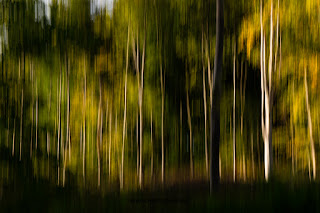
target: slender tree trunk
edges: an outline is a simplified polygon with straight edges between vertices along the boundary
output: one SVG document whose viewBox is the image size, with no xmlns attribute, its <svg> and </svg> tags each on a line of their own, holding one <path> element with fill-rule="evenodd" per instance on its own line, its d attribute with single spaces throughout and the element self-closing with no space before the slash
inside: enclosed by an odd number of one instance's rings
<svg viewBox="0 0 320 213">
<path fill-rule="evenodd" d="M 110 104 L 110 109 L 109 124 L 109 162 L 108 160 L 109 164 L 109 183 L 111 180 L 111 147 L 112 139 L 111 141 L 112 137 L 111 138 L 112 134 L 112 108 Z"/>
<path fill-rule="evenodd" d="M 272 56 L 273 52 L 273 1 L 271 0 L 271 6 L 270 25 L 270 49 L 269 54 L 270 52 L 269 59 L 269 72 L 268 70 L 269 74 L 269 108 L 269 136 L 268 140 L 269 152 L 269 176 L 270 176 L 272 171 L 273 165 L 273 160 L 272 141 L 272 117 L 273 119 L 272 112 L 273 108 L 272 103 L 272 76 L 273 54 Z"/>
<path fill-rule="evenodd" d="M 240 71 L 240 130 L 241 140 L 243 140 L 242 136 L 243 134 L 243 61 L 241 58 Z M 237 67 L 239 71 L 239 67 L 237 62 Z"/>
<path fill-rule="evenodd" d="M 81 121 L 80 127 L 80 131 L 79 140 L 80 138 L 79 143 L 79 158 L 81 162 L 82 159 L 82 153 L 83 141 L 82 137 L 83 139 L 83 121 Z"/>
<path fill-rule="evenodd" d="M 48 115 L 51 115 L 51 91 L 52 85 L 52 81 L 50 78 L 50 84 L 49 99 L 49 104 L 48 104 L 49 106 Z M 48 126 L 47 129 L 47 155 L 49 158 L 50 146 L 50 135 L 48 130 Z M 49 118 L 47 118 L 48 120 L 48 124 L 49 122 Z"/>
<path fill-rule="evenodd" d="M 294 116 L 293 118 L 293 113 L 291 113 L 290 116 L 290 124 L 291 140 L 291 154 L 292 172 L 292 176 L 296 175 L 295 174 L 295 169 L 294 164 L 295 160 L 294 153 L 294 129 L 293 122 Z M 292 100 L 291 112 L 293 112 L 294 100 L 295 95 L 294 92 L 294 82 L 293 80 L 292 89 L 292 95 L 291 102 Z"/>
<path fill-rule="evenodd" d="M 158 15 L 156 18 L 157 42 L 157 46 L 159 59 L 159 65 L 160 63 L 159 69 L 160 73 L 161 99 L 161 177 L 162 185 L 164 182 L 164 169 L 165 163 L 164 137 L 164 109 L 165 89 L 165 73 L 163 69 L 162 58 L 162 40 L 159 39 L 159 37 L 161 38 L 162 37 L 160 33 L 158 22 Z"/>
<path fill-rule="evenodd" d="M 239 158 L 239 180 L 242 180 L 243 178 L 243 165 L 241 161 L 241 155 Z"/>
<path fill-rule="evenodd" d="M 94 131 L 93 124 L 94 126 L 94 122 L 93 119 L 91 123 L 90 121 L 91 125 L 91 140 L 88 142 L 91 142 L 91 146 L 88 148 L 89 152 L 91 147 L 91 168 L 94 168 Z M 91 109 L 92 109 L 94 105 L 93 104 L 93 90 L 95 89 L 92 89 L 91 92 Z"/>
<path fill-rule="evenodd" d="M 20 149 L 19 160 L 21 161 L 22 144 L 22 138 L 23 138 L 22 134 L 23 118 L 23 89 L 22 87 L 21 94 L 21 106 L 20 121 Z"/>
<path fill-rule="evenodd" d="M 164 92 L 161 88 L 161 177 L 162 185 L 164 182 L 164 160 L 165 162 L 164 153 Z M 162 83 L 161 86 L 162 88 Z M 161 77 L 162 79 L 162 76 Z"/>
<path fill-rule="evenodd" d="M 151 182 L 153 178 L 153 157 L 154 159 L 153 154 L 153 130 L 152 115 L 152 111 L 151 109 L 151 113 L 150 126 L 151 126 L 150 129 L 150 135 L 151 139 L 150 137 L 151 143 Z"/>
<path fill-rule="evenodd" d="M 276 74 L 277 64 L 278 49 L 279 45 L 279 0 L 278 0 L 277 15 L 276 30 L 276 47 L 274 59 L 275 63 L 274 61 L 274 71 Z M 279 81 L 280 79 L 280 67 L 279 65 L 278 75 Z"/>
<path fill-rule="evenodd" d="M 244 79 L 243 78 L 243 62 L 242 60 L 241 65 L 240 84 L 240 90 L 241 112 L 241 137 L 243 133 L 243 118 L 245 106 L 245 97 L 246 87 L 247 71 L 247 64 L 245 64 L 245 68 Z"/>
<path fill-rule="evenodd" d="M 251 129 L 251 159 L 252 173 L 252 179 L 255 180 L 255 169 L 254 158 L 253 143 L 253 133 Z"/>
<path fill-rule="evenodd" d="M 305 90 L 306 104 L 308 120 L 309 135 L 310 139 L 310 148 L 312 161 L 313 175 L 313 180 L 315 180 L 316 176 L 316 162 L 315 151 L 313 137 L 312 126 L 312 122 L 310 108 L 308 94 L 308 90 L 306 68 L 304 68 L 304 82 Z M 309 161 L 310 163 L 310 158 Z"/>
<path fill-rule="evenodd" d="M 190 174 L 192 180 L 193 178 L 193 157 L 192 140 L 193 138 L 192 133 L 192 129 L 191 116 L 190 109 L 189 96 L 188 89 L 186 92 L 187 106 L 188 122 L 190 138 L 189 137 L 190 155 Z"/>
<path fill-rule="evenodd" d="M 210 148 L 211 152 L 210 157 L 210 191 L 212 194 L 214 186 L 219 184 L 220 180 L 219 171 L 219 157 L 220 135 L 220 110 L 221 82 L 223 51 L 223 30 L 224 26 L 223 11 L 223 0 L 217 0 L 216 3 L 216 51 L 214 67 L 213 80 L 213 86 L 212 90 L 213 96 L 211 102 L 211 120 L 210 143 Z M 213 108 L 213 100 L 215 100 L 215 105 Z"/>
<path fill-rule="evenodd" d="M 32 92 L 31 107 L 32 108 L 31 111 L 31 134 L 30 138 L 31 136 L 30 143 L 30 160 L 32 157 L 32 153 L 33 137 L 33 127 L 34 123 L 33 125 L 34 119 L 34 94 L 33 87 L 34 89 L 33 76 L 33 68 L 32 61 L 30 65 L 31 75 L 31 88 Z"/>
<path fill-rule="evenodd" d="M 202 44 L 201 48 L 202 56 L 202 62 L 203 68 L 202 66 L 203 76 L 203 95 L 204 113 L 204 128 L 205 136 L 204 140 L 205 148 L 205 159 L 206 171 L 206 175 L 208 175 L 208 155 L 207 138 L 207 102 L 206 97 L 207 99 L 206 91 L 205 74 L 204 54 L 203 45 L 203 29 L 202 31 Z"/>
<path fill-rule="evenodd" d="M 103 111 L 102 106 L 101 104 L 100 117 L 100 138 L 99 143 L 100 141 L 99 145 L 100 165 L 99 167 L 100 169 L 99 179 L 101 179 L 101 166 L 103 169 L 103 143 L 102 145 L 103 141 L 103 135 L 102 137 L 103 126 Z M 100 180 L 99 181 L 100 183 Z"/>
<path fill-rule="evenodd" d="M 108 118 L 109 110 L 109 103 L 107 99 L 106 113 L 105 118 L 106 122 L 105 127 L 106 125 L 105 131 L 106 129 L 105 134 L 105 164 L 106 162 L 105 168 L 107 169 L 108 167 L 108 134 L 107 136 L 108 132 L 107 134 L 108 130 L 107 132 L 108 128 L 108 124 L 109 116 Z M 107 174 L 107 170 L 106 171 Z"/>
<path fill-rule="evenodd" d="M 65 173 L 65 150 L 63 138 L 63 130 L 65 129 L 61 128 L 61 148 L 60 146 L 61 150 L 62 158 L 61 157 L 62 169 L 62 179 L 63 177 L 62 183 L 64 187 L 65 175 L 64 177 Z M 60 172 L 60 162 L 58 165 L 58 169 Z M 59 177 L 57 178 L 60 178 L 60 174 Z"/>
<path fill-rule="evenodd" d="M 271 0 L 271 4 L 270 27 L 270 50 L 268 70 L 268 76 L 269 82 L 267 79 L 267 74 L 265 62 L 266 61 L 265 56 L 265 40 L 263 28 L 262 13 L 262 0 L 260 3 L 260 14 L 261 36 L 261 53 L 260 57 L 261 67 L 261 92 L 262 96 L 261 109 L 261 118 L 262 133 L 264 142 L 264 146 L 265 150 L 264 149 L 265 156 L 264 154 L 265 172 L 265 179 L 268 183 L 269 178 L 271 174 L 272 166 L 272 107 L 272 70 L 273 49 L 272 51 L 273 43 L 273 20 L 272 16 L 273 12 L 273 4 L 272 0 Z M 266 84 L 269 83 L 269 85 Z"/>
<path fill-rule="evenodd" d="M 134 121 L 133 110 L 131 111 L 132 113 L 131 119 L 132 125 L 130 125 L 130 137 L 131 135 L 130 144 L 130 158 L 133 158 L 133 140 L 134 142 L 133 135 L 134 137 L 133 130 L 133 125 Z"/>
<path fill-rule="evenodd" d="M 308 172 L 309 180 L 311 183 L 311 172 L 310 159 L 310 151 L 307 156 L 308 156 Z"/>
<path fill-rule="evenodd" d="M 140 156 L 139 173 L 139 185 L 141 189 L 142 187 L 142 183 L 143 179 L 142 174 L 142 167 L 143 147 L 143 117 L 142 112 L 143 114 L 142 107 L 142 91 L 141 89 L 141 94 L 139 99 L 140 99 L 139 109 L 140 113 L 139 112 L 140 116 L 140 130 L 139 128 L 140 132 L 140 153 L 139 151 Z"/>
<path fill-rule="evenodd" d="M 100 113 L 100 103 L 99 106 L 97 118 L 97 136 L 96 145 L 97 149 L 96 147 L 97 155 L 97 167 L 98 171 L 97 176 L 97 186 L 100 187 L 100 149 L 99 132 L 101 127 L 100 124 L 100 116 L 101 118 Z"/>
<path fill-rule="evenodd" d="M 242 159 L 243 165 L 243 174 L 244 182 L 246 182 L 246 166 L 245 153 L 243 153 L 243 161 Z"/>
<path fill-rule="evenodd" d="M 25 52 L 23 52 L 23 83 L 25 83 L 25 77 L 26 79 L 25 74 Z"/>
<path fill-rule="evenodd" d="M 139 147 L 139 119 L 138 112 L 137 110 L 137 114 L 136 127 L 136 136 L 137 152 L 137 157 L 136 155 L 137 163 L 137 176 L 139 179 L 139 155 L 140 157 L 139 150 L 140 150 Z"/>
<path fill-rule="evenodd" d="M 257 147 L 258 161 L 258 168 L 257 177 L 259 175 L 260 167 L 261 167 L 260 164 L 260 157 L 261 159 L 260 154 L 260 145 L 259 141 L 260 143 L 259 137 L 260 139 L 259 134 L 260 136 L 259 132 L 259 128 L 257 124 Z"/>
<path fill-rule="evenodd" d="M 221 156 L 219 151 L 219 178 L 221 179 L 222 172 L 221 171 Z"/>
<path fill-rule="evenodd" d="M 99 104 L 97 118 L 97 131 L 96 135 L 97 139 L 96 141 L 97 153 L 97 167 L 98 171 L 97 182 L 98 187 L 100 187 L 100 168 L 101 170 L 100 163 L 100 145 L 99 136 L 100 128 L 102 128 L 100 124 L 101 124 L 101 106 L 101 101 L 102 97 L 101 90 L 101 78 L 99 84 L 99 89 L 100 93 Z"/>
<path fill-rule="evenodd" d="M 123 189 L 123 180 L 124 174 L 123 176 L 124 166 L 124 155 L 125 137 L 126 123 L 126 119 L 127 101 L 127 77 L 128 65 L 129 47 L 129 38 L 130 34 L 129 30 L 130 28 L 130 24 L 129 22 L 128 29 L 127 45 L 126 58 L 126 65 L 125 80 L 124 103 L 124 118 L 123 127 L 122 144 L 122 151 L 121 168 L 121 172 L 120 185 L 120 189 Z"/>
<path fill-rule="evenodd" d="M 143 177 L 142 176 L 142 158 L 143 152 L 142 154 L 143 144 L 143 117 L 142 112 L 143 98 L 144 76 L 145 56 L 146 36 L 146 17 L 144 13 L 144 34 L 143 47 L 142 51 L 143 51 L 142 55 L 141 64 L 141 69 L 140 71 L 139 62 L 140 58 L 139 57 L 139 41 L 138 32 L 137 35 L 137 43 L 133 37 L 132 47 L 133 53 L 133 58 L 135 63 L 135 67 L 137 76 L 138 89 L 139 97 L 138 103 L 139 107 L 140 121 L 140 129 L 139 127 L 140 133 L 140 145 L 139 143 L 140 148 L 139 152 L 140 156 L 139 165 L 139 187 L 142 188 Z"/>
<path fill-rule="evenodd" d="M 68 139 L 68 134 L 70 133 L 66 132 L 66 141 L 64 145 L 63 156 L 64 156 L 63 159 L 63 188 L 65 185 L 65 173 L 66 169 L 67 157 L 67 152 L 68 148 L 67 150 L 68 142 L 67 143 Z"/>
<path fill-rule="evenodd" d="M 165 162 L 164 149 L 164 89 L 162 89 L 162 96 L 161 101 L 162 99 L 161 108 L 161 143 L 162 157 L 162 161 L 161 172 L 162 170 L 161 177 L 162 183 L 164 183 L 164 166 Z"/>
<path fill-rule="evenodd" d="M 70 70 L 69 63 L 69 59 L 68 57 L 66 61 L 67 69 L 67 125 L 68 129 L 67 127 L 68 146 L 68 152 L 69 162 L 71 162 L 71 151 L 70 130 Z"/>
<path fill-rule="evenodd" d="M 37 151 L 38 137 L 38 99 L 39 99 L 38 95 L 38 91 L 37 78 L 36 80 L 36 133 L 35 137 L 36 143 L 36 147 L 35 147 Z"/>
<path fill-rule="evenodd" d="M 99 162 L 98 160 L 99 165 L 98 170 L 99 168 L 98 174 L 99 172 L 98 177 L 98 181 L 100 187 L 101 171 L 101 163 L 103 163 L 103 159 L 102 155 L 103 151 L 102 144 L 102 137 L 103 121 L 103 117 L 102 100 L 102 95 L 101 82 L 101 78 L 100 80 L 100 123 L 99 125 L 100 129 L 99 127 L 100 133 L 100 138 L 98 146 L 99 148 Z"/>
<path fill-rule="evenodd" d="M 293 115 L 293 113 L 292 113 L 290 117 L 290 123 L 291 139 L 291 152 L 292 168 L 292 173 L 293 177 L 295 174 L 295 168 L 294 164 L 295 160 L 294 153 L 294 131 L 293 118 L 294 120 Z M 292 103 L 292 107 L 291 112 L 293 112 L 294 99 L 295 96 L 294 91 L 294 83 L 293 81 L 292 88 L 292 100 L 291 98 Z"/>
<path fill-rule="evenodd" d="M 84 77 L 84 85 L 83 90 L 84 88 L 83 99 L 83 107 L 84 111 L 83 116 L 83 132 L 82 130 L 83 135 L 82 140 L 83 140 L 82 145 L 83 143 L 82 154 L 82 160 L 83 160 L 82 164 L 83 180 L 85 184 L 85 175 L 86 157 L 86 65 L 84 65 L 85 70 Z M 84 58 L 84 64 L 85 62 L 85 56 Z"/>
<path fill-rule="evenodd" d="M 181 144 L 183 144 L 182 133 L 182 103 L 180 99 L 180 142 L 179 157 L 179 166 L 181 166 L 182 162 L 182 149 L 183 145 Z"/>
<path fill-rule="evenodd" d="M 9 144 L 9 139 L 10 125 L 9 121 L 10 123 L 10 117 L 9 110 L 7 107 L 7 122 L 8 120 L 7 125 L 7 129 L 6 140 L 6 144 L 7 148 Z"/>
<path fill-rule="evenodd" d="M 69 161 L 71 160 L 70 157 L 70 149 L 69 132 L 70 134 L 69 124 L 70 120 L 69 115 L 70 108 L 69 99 L 69 77 L 68 62 L 67 55 L 66 53 L 65 58 L 66 71 L 67 91 L 66 97 L 67 101 L 67 114 L 66 131 L 66 141 L 64 146 L 64 150 L 63 167 L 63 186 L 65 186 L 65 175 L 67 159 L 67 152 L 69 149 Z"/>
<path fill-rule="evenodd" d="M 58 112 L 58 135 L 57 142 L 58 140 L 57 147 L 57 157 L 58 165 L 59 165 L 60 149 L 60 140 L 61 136 L 60 138 L 61 130 L 61 96 L 62 90 L 61 92 L 62 82 L 61 83 L 62 79 L 61 78 L 62 66 L 60 61 L 60 74 L 59 79 L 60 77 L 59 84 L 59 95 Z"/>
<path fill-rule="evenodd" d="M 2 53 L 1 56 L 1 66 L 2 70 L 1 68 L 2 74 L 2 79 L 4 82 L 4 55 L 3 57 L 4 53 Z M 2 9 L 2 13 L 3 15 L 3 11 Z M 4 16 L 1 17 L 4 18 Z"/>
<path fill-rule="evenodd" d="M 12 147 L 12 156 L 14 156 L 15 142 L 15 124 L 16 116 L 14 116 L 13 132 Z"/>
<path fill-rule="evenodd" d="M 21 74 L 21 55 L 19 55 L 19 61 L 18 64 L 19 62 L 18 68 L 19 66 L 18 73 L 18 79 L 20 82 Z"/>
<path fill-rule="evenodd" d="M 235 71 L 236 53 L 236 47 L 234 44 L 234 50 L 233 67 L 233 182 L 237 181 L 236 180 L 236 137 L 235 132 L 236 134 L 235 125 L 235 117 L 236 99 L 236 93 L 235 76 Z"/>
<path fill-rule="evenodd" d="M 264 113 L 264 106 L 265 104 L 264 99 L 264 95 L 265 91 L 264 84 L 265 79 L 264 78 L 265 73 L 264 68 L 264 59 L 265 61 L 264 54 L 264 40 L 263 25 L 262 6 L 262 0 L 260 0 L 260 16 L 261 34 L 261 44 L 260 51 L 260 55 L 261 79 L 261 123 L 262 135 L 264 143 L 266 143 L 265 138 L 266 133 L 265 132 Z M 265 148 L 265 154 L 267 150 Z M 267 168 L 266 165 L 265 168 Z"/>
<path fill-rule="evenodd" d="M 67 54 L 65 54 L 65 65 L 66 69 L 65 70 L 67 85 L 67 89 L 66 93 L 67 92 L 66 96 L 67 102 L 67 116 L 66 120 L 67 118 L 66 125 L 66 144 L 65 148 L 67 149 L 67 144 L 69 143 L 68 139 L 69 125 L 69 76 L 68 71 L 67 58 Z"/>
</svg>

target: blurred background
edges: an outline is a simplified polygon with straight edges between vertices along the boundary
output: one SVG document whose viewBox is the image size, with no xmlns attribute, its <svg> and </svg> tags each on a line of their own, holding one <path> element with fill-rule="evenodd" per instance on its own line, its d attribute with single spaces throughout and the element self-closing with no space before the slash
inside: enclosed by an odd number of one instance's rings
<svg viewBox="0 0 320 213">
<path fill-rule="evenodd" d="M 209 182 L 210 158 L 210 125 L 211 108 L 220 103 L 220 127 L 219 172 L 221 183 L 261 183 L 268 179 L 266 168 L 269 164 L 271 177 L 281 182 L 306 183 L 318 179 L 320 136 L 320 110 L 318 54 L 320 50 L 320 2 L 316 0 L 254 0 L 224 0 L 223 62 L 221 76 L 221 97 L 219 103 L 214 99 L 212 91 L 215 83 L 213 79 L 216 47 L 216 0 L 1 0 L 0 5 L 0 178 L 1 197 L 5 186 L 18 191 L 19 185 L 38 184 L 45 182 L 53 186 L 100 192 L 133 191 L 140 189 L 154 189 L 160 186 L 187 183 L 205 183 Z M 266 154 L 266 146 L 270 148 L 270 155 Z"/>
</svg>

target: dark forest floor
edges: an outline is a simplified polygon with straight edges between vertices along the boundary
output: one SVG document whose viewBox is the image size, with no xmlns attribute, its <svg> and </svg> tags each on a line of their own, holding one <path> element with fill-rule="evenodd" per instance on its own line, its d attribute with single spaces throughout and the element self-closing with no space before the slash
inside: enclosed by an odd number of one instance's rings
<svg viewBox="0 0 320 213">
<path fill-rule="evenodd" d="M 89 190 L 77 188 L 76 184 L 69 184 L 64 187 L 58 186 L 48 181 L 35 178 L 29 173 L 28 163 L 20 163 L 16 160 L 9 162 L 10 166 L 15 170 L 9 180 L 5 181 L 0 180 L 0 212 L 154 212 L 211 212 L 215 211 L 219 212 L 223 211 L 264 212 L 273 212 L 282 211 L 286 212 L 307 211 L 320 212 L 320 184 L 316 182 L 301 181 L 293 183 L 289 181 L 287 183 L 274 180 L 267 184 L 262 182 L 250 183 L 221 183 L 216 189 L 210 197 L 209 191 L 209 183 L 206 181 L 187 181 L 179 183 L 157 186 L 138 191 L 130 191 L 120 192 L 118 189 L 111 192 L 104 192 L 97 190 Z M 0 161 L 4 162 L 8 162 L 8 159 L 3 154 Z"/>
<path fill-rule="evenodd" d="M 133 192 L 115 192 L 102 195 L 98 191 L 94 192 L 80 192 L 74 188 L 61 188 L 45 182 L 38 181 L 34 183 L 22 184 L 11 184 L 3 185 L 1 193 L 0 208 L 0 212 L 110 212 L 200 212 L 211 212 L 214 210 L 232 211 L 237 210 L 248 212 L 256 212 L 293 211 L 310 211 L 319 212 L 320 199 L 319 194 L 320 189 L 319 184 L 313 183 L 301 185 L 289 186 L 285 184 L 276 183 L 251 185 L 252 184 L 221 184 L 211 196 L 208 194 L 208 183 L 190 183 L 186 185 L 178 185 L 157 190 L 153 190 Z"/>
</svg>

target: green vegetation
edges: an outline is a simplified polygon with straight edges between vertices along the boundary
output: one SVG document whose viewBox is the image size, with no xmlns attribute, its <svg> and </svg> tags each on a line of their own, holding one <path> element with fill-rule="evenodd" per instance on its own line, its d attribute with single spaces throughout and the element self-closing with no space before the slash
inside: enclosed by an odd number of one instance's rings
<svg viewBox="0 0 320 213">
<path fill-rule="evenodd" d="M 219 0 L 24 0 L 0 0 L 0 203 L 7 212 L 17 200 L 20 204 L 15 210 L 33 209 L 58 211 L 68 203 L 70 210 L 95 207 L 99 210 L 162 209 L 167 206 L 173 210 L 190 211 L 199 206 L 207 210 L 230 206 L 253 210 L 261 205 L 266 206 L 265 211 L 275 210 L 279 200 L 285 197 L 284 204 L 294 210 L 312 202 L 308 208 L 317 208 L 320 135 L 320 82 L 318 60 L 320 56 L 320 4 L 318 0 L 253 0 L 247 1 Z M 209 197 L 210 180 L 216 188 Z M 34 200 L 43 200 L 43 207 L 34 204 Z"/>
</svg>

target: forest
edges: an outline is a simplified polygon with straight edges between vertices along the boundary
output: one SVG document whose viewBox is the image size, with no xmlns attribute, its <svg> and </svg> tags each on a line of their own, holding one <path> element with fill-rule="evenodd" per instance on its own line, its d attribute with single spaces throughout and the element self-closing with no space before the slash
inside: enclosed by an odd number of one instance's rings
<svg viewBox="0 0 320 213">
<path fill-rule="evenodd" d="M 320 82 L 320 69 L 317 62 L 320 51 L 320 0 L 69 0 L 0 0 L 0 208 L 5 212 L 32 211 L 121 211 L 171 211 L 226 210 L 241 209 L 246 211 L 260 209 L 263 204 L 267 212 L 279 210 L 280 204 L 291 210 L 320 209 L 319 180 L 317 173 L 320 161 Z"/>
</svg>

